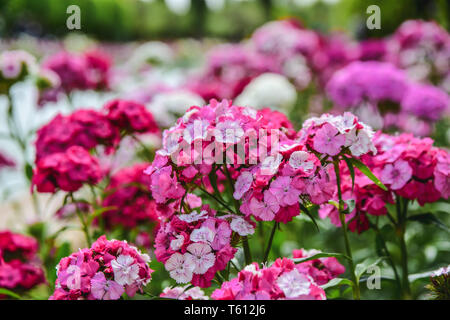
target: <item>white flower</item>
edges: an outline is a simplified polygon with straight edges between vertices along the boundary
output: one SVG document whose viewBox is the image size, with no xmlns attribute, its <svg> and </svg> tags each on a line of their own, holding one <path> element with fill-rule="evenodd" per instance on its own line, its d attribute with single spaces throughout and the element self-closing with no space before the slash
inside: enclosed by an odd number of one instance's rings
<svg viewBox="0 0 450 320">
<path fill-rule="evenodd" d="M 277 280 L 277 284 L 283 292 L 287 298 L 296 298 L 300 296 L 309 294 L 310 290 L 310 286 L 311 284 L 307 276 L 301 273 L 296 269 L 295 269 L 287 273 L 282 274 Z"/>
<path fill-rule="evenodd" d="M 184 243 L 184 236 L 180 235 L 178 235 L 177 234 L 176 239 L 171 240 L 170 244 L 170 248 L 175 251 L 179 250 L 182 246 Z"/>
<path fill-rule="evenodd" d="M 169 273 L 172 278 L 178 283 L 186 283 L 192 281 L 193 271 L 195 267 L 192 263 L 186 261 L 186 256 L 179 253 L 175 253 L 167 260 L 165 264 L 165 268 Z"/>
<path fill-rule="evenodd" d="M 196 120 L 192 123 L 189 123 L 186 127 L 183 132 L 183 138 L 186 142 L 190 144 L 195 141 L 198 140 L 202 141 L 206 139 L 207 137 L 207 133 L 208 133 L 207 129 L 209 125 L 209 122 L 205 120 Z"/>
<path fill-rule="evenodd" d="M 265 73 L 255 78 L 246 86 L 244 90 L 236 99 L 235 104 L 248 107 L 250 106 L 257 109 L 268 107 L 281 111 L 289 111 L 294 105 L 297 98 L 297 92 L 294 85 L 291 84 L 287 78 L 279 74 L 271 73 Z"/>
<path fill-rule="evenodd" d="M 211 252 L 211 248 L 208 244 L 200 243 L 192 243 L 187 248 L 188 253 L 185 254 L 187 263 L 193 264 L 194 268 L 193 273 L 198 274 L 203 274 L 207 272 L 207 270 L 213 266 L 215 262 L 215 255 Z"/>
<path fill-rule="evenodd" d="M 239 200 L 250 188 L 253 182 L 253 176 L 251 172 L 245 171 L 239 175 L 239 176 L 236 181 L 235 186 L 235 190 L 233 194 L 233 197 L 237 200 Z"/>
<path fill-rule="evenodd" d="M 254 233 L 254 227 L 248 222 L 242 218 L 240 217 L 233 217 L 231 222 L 230 225 L 231 229 L 236 232 L 241 236 L 246 236 Z"/>
<path fill-rule="evenodd" d="M 283 158 L 281 154 L 278 153 L 274 156 L 269 156 L 264 159 L 261 165 L 261 174 L 266 175 L 272 175 L 276 174 Z"/>
<path fill-rule="evenodd" d="M 208 215 L 208 213 L 206 210 L 202 210 L 199 214 L 196 210 L 194 210 L 189 214 L 180 214 L 178 217 L 179 219 L 188 223 L 191 223 L 202 219 L 206 219 Z"/>
<path fill-rule="evenodd" d="M 262 275 L 261 271 L 256 269 L 256 265 L 252 263 L 252 264 L 246 266 L 243 270 L 249 272 L 250 272 L 254 275 L 262 276 L 260 275 Z"/>
<path fill-rule="evenodd" d="M 215 141 L 222 143 L 228 143 L 235 144 L 239 142 L 244 135 L 244 131 L 240 125 L 237 121 L 226 120 L 226 121 L 218 123 L 214 131 Z"/>
<path fill-rule="evenodd" d="M 118 284 L 123 285 L 130 285 L 134 284 L 139 277 L 139 265 L 135 264 L 134 260 L 131 256 L 127 255 L 119 255 L 116 260 L 112 260 L 111 263 L 114 273 L 114 279 Z"/>
<path fill-rule="evenodd" d="M 307 173 L 314 168 L 314 163 L 310 161 L 307 161 L 309 157 L 308 153 L 304 151 L 296 151 L 291 154 L 289 161 L 290 166 L 295 169 L 297 169 L 302 168 L 305 173 Z"/>
<path fill-rule="evenodd" d="M 193 230 L 190 236 L 190 240 L 194 242 L 200 242 L 211 243 L 214 241 L 215 233 L 214 231 L 207 227 L 201 227 L 201 228 Z"/>
</svg>

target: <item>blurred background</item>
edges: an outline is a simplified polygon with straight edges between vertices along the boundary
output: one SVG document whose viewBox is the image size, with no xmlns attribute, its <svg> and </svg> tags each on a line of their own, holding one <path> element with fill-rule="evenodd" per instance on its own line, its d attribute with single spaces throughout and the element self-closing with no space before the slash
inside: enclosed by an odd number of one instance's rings
<svg viewBox="0 0 450 320">
<path fill-rule="evenodd" d="M 127 41 L 189 37 L 218 37 L 230 40 L 238 40 L 249 36 L 259 26 L 270 20 L 290 17 L 300 19 L 306 27 L 325 32 L 333 30 L 344 30 L 358 39 L 384 36 L 391 33 L 404 21 L 410 19 L 432 19 L 448 30 L 449 26 L 450 4 L 449 0 L 404 0 L 400 1 L 372 0 L 75 0 L 3 0 L 0 4 L 0 36 L 4 38 L 27 34 L 50 39 L 62 37 L 73 31 L 66 29 L 66 8 L 74 3 L 80 7 L 82 15 L 82 32 L 99 40 L 108 41 Z M 365 28 L 366 8 L 374 3 L 381 8 L 381 30 L 369 30 Z"/>
</svg>

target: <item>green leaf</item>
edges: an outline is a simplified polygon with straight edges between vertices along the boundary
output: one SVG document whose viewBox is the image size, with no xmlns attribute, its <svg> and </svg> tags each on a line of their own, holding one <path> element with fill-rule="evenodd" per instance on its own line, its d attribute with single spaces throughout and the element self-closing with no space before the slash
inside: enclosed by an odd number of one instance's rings
<svg viewBox="0 0 450 320">
<path fill-rule="evenodd" d="M 343 254 L 339 253 L 328 253 L 322 252 L 312 256 L 304 258 L 296 258 L 292 259 L 293 261 L 297 263 L 301 263 L 321 258 L 333 257 L 338 258 L 344 258 L 348 260 L 350 260 L 351 259 L 347 256 Z"/>
<path fill-rule="evenodd" d="M 388 191 L 387 187 L 376 177 L 366 165 L 359 160 L 355 158 L 349 158 L 349 161 L 356 167 L 380 188 L 386 191 Z"/>
<path fill-rule="evenodd" d="M 311 220 L 316 228 L 319 233 L 320 231 L 319 227 L 314 217 L 313 216 L 305 206 L 299 202 L 299 205 L 301 209 Z"/>
<path fill-rule="evenodd" d="M 408 217 L 408 220 L 413 221 L 420 222 L 420 223 L 428 225 L 433 224 L 438 227 L 448 232 L 450 231 L 450 229 L 440 220 L 434 215 L 431 213 L 420 213 L 422 214 L 418 214 Z"/>
<path fill-rule="evenodd" d="M 9 290 L 4 288 L 0 288 L 0 294 L 2 295 L 6 295 L 15 299 L 19 299 L 20 301 L 21 297 L 19 295 Z"/>
<path fill-rule="evenodd" d="M 24 169 L 26 178 L 30 181 L 32 180 L 33 173 L 33 169 L 31 165 L 28 163 L 26 163 Z"/>
<path fill-rule="evenodd" d="M 343 158 L 347 165 L 351 176 L 352 182 L 352 192 L 354 189 L 355 179 L 355 175 L 354 168 L 352 164 L 352 163 L 349 158 L 345 157 L 343 157 Z"/>
<path fill-rule="evenodd" d="M 99 216 L 105 212 L 109 211 L 110 210 L 115 210 L 118 208 L 115 206 L 109 206 L 107 207 L 103 207 L 96 210 L 91 213 L 88 218 L 87 223 L 90 226 L 95 218 Z"/>
<path fill-rule="evenodd" d="M 321 288 L 325 290 L 326 289 L 338 286 L 345 285 L 353 286 L 353 282 L 351 280 L 343 278 L 334 278 L 327 283 L 321 286 Z"/>
<path fill-rule="evenodd" d="M 377 265 L 381 263 L 385 258 L 386 257 L 381 257 L 379 258 L 373 262 L 373 259 L 371 258 L 366 259 L 366 260 L 361 263 L 356 265 L 355 270 L 356 277 L 358 281 L 358 283 L 361 277 L 369 268 Z"/>
</svg>

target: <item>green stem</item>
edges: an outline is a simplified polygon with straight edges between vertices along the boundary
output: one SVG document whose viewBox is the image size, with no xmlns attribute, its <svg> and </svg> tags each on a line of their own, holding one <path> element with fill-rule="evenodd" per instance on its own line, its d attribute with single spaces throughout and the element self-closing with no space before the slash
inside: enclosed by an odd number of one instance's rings
<svg viewBox="0 0 450 320">
<path fill-rule="evenodd" d="M 76 208 L 76 212 L 81 224 L 82 224 L 82 229 L 85 235 L 86 240 L 89 247 L 91 247 L 92 243 L 91 237 L 90 235 L 88 226 L 83 216 L 78 207 L 78 205 L 73 195 L 73 193 L 70 193 L 71 200 L 73 204 L 74 204 Z"/>
<path fill-rule="evenodd" d="M 252 262 L 252 258 L 247 236 L 246 236 L 242 238 L 242 240 L 244 252 L 245 261 L 246 265 L 250 265 Z"/>
<path fill-rule="evenodd" d="M 278 222 L 275 222 L 272 229 L 268 244 L 265 251 L 263 261 L 264 263 L 267 262 L 270 251 L 272 244 L 275 232 L 276 232 L 278 226 Z"/>
<path fill-rule="evenodd" d="M 353 296 L 355 300 L 360 300 L 360 292 L 359 283 L 356 276 L 355 269 L 354 261 L 353 260 L 351 248 L 348 237 L 346 221 L 345 220 L 345 215 L 343 211 L 344 209 L 344 202 L 342 198 L 341 184 L 340 181 L 339 160 L 334 160 L 334 169 L 335 169 L 339 201 L 339 217 L 341 222 L 344 238 L 346 253 L 349 259 L 349 264 L 352 280 L 354 284 L 352 287 L 353 291 Z"/>
<path fill-rule="evenodd" d="M 403 295 L 405 299 L 411 299 L 411 292 L 409 280 L 408 275 L 408 256 L 406 243 L 405 238 L 406 227 L 408 206 L 408 200 L 397 197 L 397 211 L 399 215 L 398 219 L 397 236 L 399 240 L 400 244 L 401 261 L 402 273 L 402 279 Z"/>
</svg>

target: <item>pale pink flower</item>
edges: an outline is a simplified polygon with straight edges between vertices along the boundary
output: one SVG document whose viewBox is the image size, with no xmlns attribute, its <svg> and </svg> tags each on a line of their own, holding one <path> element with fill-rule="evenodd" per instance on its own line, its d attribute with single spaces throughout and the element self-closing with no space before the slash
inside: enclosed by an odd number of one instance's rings
<svg viewBox="0 0 450 320">
<path fill-rule="evenodd" d="M 178 283 L 186 283 L 191 281 L 193 276 L 193 272 L 195 268 L 195 265 L 186 259 L 185 255 L 178 253 L 174 253 L 165 263 L 165 268 L 169 273 L 172 278 Z"/>
<path fill-rule="evenodd" d="M 245 171 L 239 175 L 239 176 L 236 181 L 235 186 L 235 190 L 233 194 L 233 197 L 237 200 L 241 199 L 244 194 L 249 190 L 253 182 L 253 176 L 251 172 Z"/>
<path fill-rule="evenodd" d="M 293 205 L 299 201 L 299 197 L 302 192 L 291 186 L 292 179 L 288 176 L 280 176 L 270 184 L 270 188 L 269 191 L 275 196 L 278 201 L 280 205 L 285 206 Z"/>
<path fill-rule="evenodd" d="M 184 243 L 184 236 L 182 235 L 177 235 L 175 239 L 171 240 L 170 244 L 170 248 L 175 251 L 179 250 L 183 245 Z"/>
<path fill-rule="evenodd" d="M 216 142 L 235 144 L 239 142 L 244 135 L 244 131 L 240 125 L 239 122 L 235 121 L 227 120 L 228 121 L 221 122 L 217 124 L 214 130 L 214 134 Z"/>
<path fill-rule="evenodd" d="M 261 168 L 261 174 L 264 175 L 272 175 L 276 174 L 283 159 L 282 155 L 278 153 L 276 155 L 267 157 L 262 161 Z"/>
<path fill-rule="evenodd" d="M 199 220 L 206 219 L 208 215 L 208 212 L 205 210 L 200 211 L 200 213 L 199 213 L 195 210 L 194 210 L 189 214 L 182 214 L 178 216 L 179 219 L 188 223 L 191 223 Z"/>
<path fill-rule="evenodd" d="M 252 198 L 250 202 L 250 209 L 254 216 L 258 217 L 264 221 L 270 221 L 274 218 L 276 213 L 279 211 L 280 207 L 278 201 L 274 195 L 267 189 L 264 193 L 264 200 L 259 202 L 256 198 Z"/>
<path fill-rule="evenodd" d="M 116 259 L 111 261 L 111 266 L 114 272 L 114 279 L 118 284 L 123 285 L 132 285 L 139 277 L 139 267 L 131 256 L 127 255 L 119 255 Z"/>
<path fill-rule="evenodd" d="M 314 140 L 313 145 L 315 150 L 321 153 L 331 155 L 329 156 L 334 156 L 340 153 L 342 147 L 345 143 L 346 137 L 340 133 L 335 127 L 328 123 L 325 123 L 321 128 L 317 130 Z"/>
<path fill-rule="evenodd" d="M 305 173 L 309 173 L 314 167 L 314 163 L 312 161 L 308 161 L 309 157 L 309 153 L 304 151 L 296 151 L 291 154 L 291 155 L 289 159 L 289 164 L 292 168 L 296 169 L 300 169 L 301 168 Z"/>
<path fill-rule="evenodd" d="M 103 272 L 97 272 L 91 280 L 91 292 L 93 297 L 98 300 L 118 300 L 122 295 L 125 291 L 123 287 L 116 282 L 112 280 L 107 280 Z"/>
<path fill-rule="evenodd" d="M 194 242 L 200 242 L 211 243 L 214 241 L 215 233 L 214 231 L 207 227 L 201 227 L 201 228 L 193 230 L 190 236 L 190 240 Z"/>
<path fill-rule="evenodd" d="M 310 287 L 311 283 L 306 275 L 302 274 L 296 269 L 291 271 L 283 274 L 278 278 L 276 282 L 287 298 L 297 298 L 302 295 L 308 295 L 310 292 Z"/>
<path fill-rule="evenodd" d="M 207 272 L 209 268 L 213 266 L 215 262 L 215 255 L 211 252 L 211 248 L 208 244 L 200 243 L 191 243 L 187 248 L 188 253 L 185 254 L 187 263 L 194 265 L 193 273 L 198 274 L 203 274 Z"/>
<path fill-rule="evenodd" d="M 412 169 L 407 161 L 402 160 L 398 160 L 391 164 L 387 164 L 383 169 L 380 177 L 381 181 L 385 184 L 390 184 L 390 188 L 393 190 L 397 190 L 402 188 L 412 177 Z"/>
<path fill-rule="evenodd" d="M 254 233 L 255 230 L 253 226 L 248 222 L 244 219 L 240 217 L 233 217 L 230 226 L 233 231 L 238 233 L 241 236 L 246 236 Z"/>
</svg>

